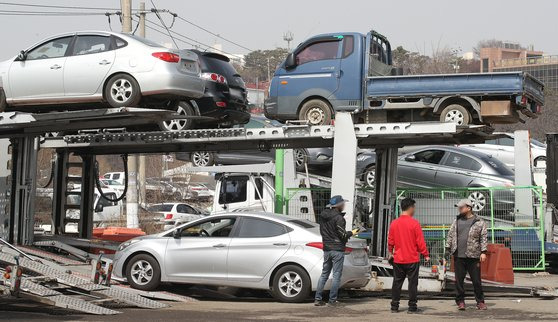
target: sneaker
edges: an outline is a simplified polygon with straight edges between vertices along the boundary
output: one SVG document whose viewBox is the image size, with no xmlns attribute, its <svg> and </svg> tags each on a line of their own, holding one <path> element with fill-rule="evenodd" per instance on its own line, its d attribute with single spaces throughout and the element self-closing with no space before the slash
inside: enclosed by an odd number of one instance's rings
<svg viewBox="0 0 558 322">
<path fill-rule="evenodd" d="M 477 303 L 477 309 L 480 310 L 487 310 L 487 307 L 485 303 L 484 302 L 481 302 Z"/>
<path fill-rule="evenodd" d="M 321 300 L 315 300 L 314 302 L 314 306 L 324 306 L 325 304 L 325 302 Z"/>
<path fill-rule="evenodd" d="M 457 302 L 458 310 L 464 310 L 466 309 L 465 302 L 459 302 L 458 304 Z"/>
<path fill-rule="evenodd" d="M 329 302 L 325 305 L 328 307 L 332 307 L 335 308 L 342 307 L 342 304 L 338 301 L 334 301 L 333 302 Z"/>
</svg>

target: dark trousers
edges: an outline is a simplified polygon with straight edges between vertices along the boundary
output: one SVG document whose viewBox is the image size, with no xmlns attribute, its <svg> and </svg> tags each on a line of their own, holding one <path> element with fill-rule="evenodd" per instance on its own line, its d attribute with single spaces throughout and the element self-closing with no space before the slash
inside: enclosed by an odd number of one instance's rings
<svg viewBox="0 0 558 322">
<path fill-rule="evenodd" d="M 393 268 L 394 273 L 392 289 L 392 298 L 391 305 L 392 309 L 398 309 L 401 295 L 401 291 L 405 278 L 408 278 L 408 288 L 409 300 L 408 304 L 409 310 L 415 310 L 417 307 L 417 291 L 419 275 L 419 263 L 402 264 L 394 263 Z"/>
<path fill-rule="evenodd" d="M 473 258 L 462 258 L 454 257 L 455 274 L 456 282 L 456 303 L 464 302 L 465 298 L 465 294 L 464 281 L 467 273 L 468 273 L 472 281 L 474 289 L 475 299 L 477 303 L 484 302 L 484 295 L 482 287 L 480 262 L 479 259 Z"/>
</svg>

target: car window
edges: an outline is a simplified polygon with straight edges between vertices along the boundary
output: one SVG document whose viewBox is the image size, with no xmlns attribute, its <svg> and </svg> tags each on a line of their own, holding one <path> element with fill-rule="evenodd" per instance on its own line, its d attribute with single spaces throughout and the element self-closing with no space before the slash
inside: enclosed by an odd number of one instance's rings
<svg viewBox="0 0 558 322">
<path fill-rule="evenodd" d="M 535 139 L 531 139 L 531 144 L 534 146 L 542 148 L 546 148 L 547 147 L 546 144 L 543 143 Z"/>
<path fill-rule="evenodd" d="M 159 205 L 154 205 L 150 207 L 148 207 L 148 211 L 153 212 L 171 212 L 174 206 L 173 204 L 157 204 Z"/>
<path fill-rule="evenodd" d="M 496 145 L 498 144 L 498 140 L 496 139 L 490 139 L 492 140 L 487 140 L 486 139 L 485 144 Z"/>
<path fill-rule="evenodd" d="M 498 141 L 499 145 L 508 146 L 514 146 L 514 139 L 513 139 L 509 137 L 499 138 Z"/>
<path fill-rule="evenodd" d="M 119 37 L 113 36 L 115 43 L 115 47 L 117 48 L 121 48 L 126 46 L 127 44 L 127 42 L 120 38 Z"/>
<path fill-rule="evenodd" d="M 110 37 L 106 36 L 94 35 L 83 35 L 77 37 L 73 47 L 73 51 L 72 55 L 82 55 L 93 54 L 108 51 L 111 49 L 111 41 Z"/>
<path fill-rule="evenodd" d="M 230 235 L 235 222 L 235 218 L 219 218 L 217 219 L 207 220 L 193 226 L 186 227 L 182 230 L 181 235 L 183 237 L 227 237 Z"/>
<path fill-rule="evenodd" d="M 417 162 L 423 162 L 433 164 L 439 164 L 443 157 L 445 153 L 445 151 L 441 150 L 425 150 L 414 154 Z"/>
<path fill-rule="evenodd" d="M 468 170 L 477 171 L 481 169 L 482 165 L 478 162 L 472 158 L 462 154 L 453 152 L 450 152 L 443 164 L 450 167 L 458 168 Z"/>
<path fill-rule="evenodd" d="M 196 214 L 196 211 L 191 207 L 185 204 L 181 204 L 177 205 L 177 212 L 179 213 Z"/>
<path fill-rule="evenodd" d="M 234 76 L 238 75 L 238 74 L 233 65 L 229 62 L 224 59 L 228 59 L 225 57 L 220 58 L 220 55 L 216 54 L 209 54 L 205 55 L 200 59 L 200 63 L 202 71 L 207 72 L 211 72 L 220 74 L 224 76 L 229 79 Z"/>
<path fill-rule="evenodd" d="M 105 174 L 103 177 L 107 179 L 110 179 L 110 174 Z"/>
<path fill-rule="evenodd" d="M 287 233 L 287 229 L 285 226 L 278 223 L 256 218 L 242 218 L 238 232 L 238 238 L 257 238 L 272 237 L 281 235 Z"/>
<path fill-rule="evenodd" d="M 510 169 L 502 162 L 501 161 L 490 156 L 487 156 L 481 159 L 485 162 L 497 173 L 504 176 L 514 176 L 514 172 Z"/>
<path fill-rule="evenodd" d="M 294 219 L 296 220 L 289 220 L 290 223 L 295 224 L 303 228 L 309 229 L 318 227 L 318 225 L 310 221 L 306 220 L 300 220 Z"/>
<path fill-rule="evenodd" d="M 61 57 L 65 56 L 66 52 L 71 41 L 74 36 L 64 37 L 55 39 L 47 42 L 29 51 L 27 54 L 26 60 L 32 60 L 54 58 Z"/>
<path fill-rule="evenodd" d="M 113 174 L 112 180 L 113 179 L 116 180 L 120 178 L 120 174 L 119 173 Z"/>
<path fill-rule="evenodd" d="M 256 200 L 259 200 L 264 197 L 264 183 L 262 178 L 255 178 L 255 188 L 254 195 Z"/>
<path fill-rule="evenodd" d="M 339 40 L 333 41 L 325 41 L 313 43 L 309 45 L 296 54 L 296 59 L 297 65 L 301 65 L 309 62 L 323 60 L 335 59 L 339 58 L 338 56 Z"/>
<path fill-rule="evenodd" d="M 219 195 L 219 204 L 223 204 L 232 203 L 242 202 L 247 200 L 247 186 L 248 176 L 230 176 L 232 177 L 223 178 Z"/>
</svg>

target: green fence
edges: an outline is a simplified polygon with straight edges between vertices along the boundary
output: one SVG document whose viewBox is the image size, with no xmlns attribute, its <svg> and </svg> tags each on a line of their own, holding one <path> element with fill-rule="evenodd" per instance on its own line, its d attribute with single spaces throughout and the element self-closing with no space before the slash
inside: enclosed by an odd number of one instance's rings
<svg viewBox="0 0 558 322">
<path fill-rule="evenodd" d="M 544 237 L 544 211 L 542 187 L 523 187 L 465 188 L 425 189 L 398 189 L 397 194 L 396 209 L 399 209 L 398 202 L 405 197 L 411 197 L 417 201 L 416 217 L 421 223 L 433 262 L 443 257 L 447 232 L 457 213 L 454 205 L 459 199 L 468 198 L 473 201 L 475 212 L 486 221 L 489 228 L 489 243 L 503 244 L 511 250 L 514 270 L 545 270 Z M 293 188 L 288 190 L 285 200 L 286 214 L 301 219 L 307 219 L 315 222 L 317 214 L 321 213 L 328 203 L 330 196 L 330 188 Z M 354 205 L 354 224 L 363 224 L 370 228 L 374 202 L 374 190 L 357 189 Z"/>
<path fill-rule="evenodd" d="M 435 260 L 442 258 L 447 232 L 457 213 L 455 205 L 459 199 L 468 198 L 473 202 L 473 208 L 477 215 L 486 221 L 489 233 L 489 243 L 503 244 L 511 250 L 514 270 L 545 270 L 544 235 L 544 211 L 542 187 L 523 187 L 466 188 L 438 189 L 399 189 L 397 193 L 397 202 L 406 197 L 416 199 L 416 213 L 415 218 L 421 222 L 431 257 Z"/>
</svg>

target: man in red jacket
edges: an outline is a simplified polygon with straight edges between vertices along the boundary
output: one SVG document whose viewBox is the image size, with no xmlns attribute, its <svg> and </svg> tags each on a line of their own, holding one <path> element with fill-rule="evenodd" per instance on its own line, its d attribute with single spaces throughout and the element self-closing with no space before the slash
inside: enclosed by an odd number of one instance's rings
<svg viewBox="0 0 558 322">
<path fill-rule="evenodd" d="M 399 312 L 399 305 L 402 286 L 406 277 L 408 278 L 408 290 L 409 296 L 408 309 L 408 313 L 415 313 L 419 312 L 417 305 L 417 290 L 419 274 L 419 266 L 420 254 L 423 255 L 426 261 L 430 260 L 423 233 L 419 222 L 413 218 L 415 209 L 415 200 L 408 198 L 404 198 L 400 204 L 402 212 L 399 217 L 391 223 L 388 236 L 388 249 L 393 267 L 394 276 L 392 288 L 391 312 L 395 313 Z"/>
</svg>

